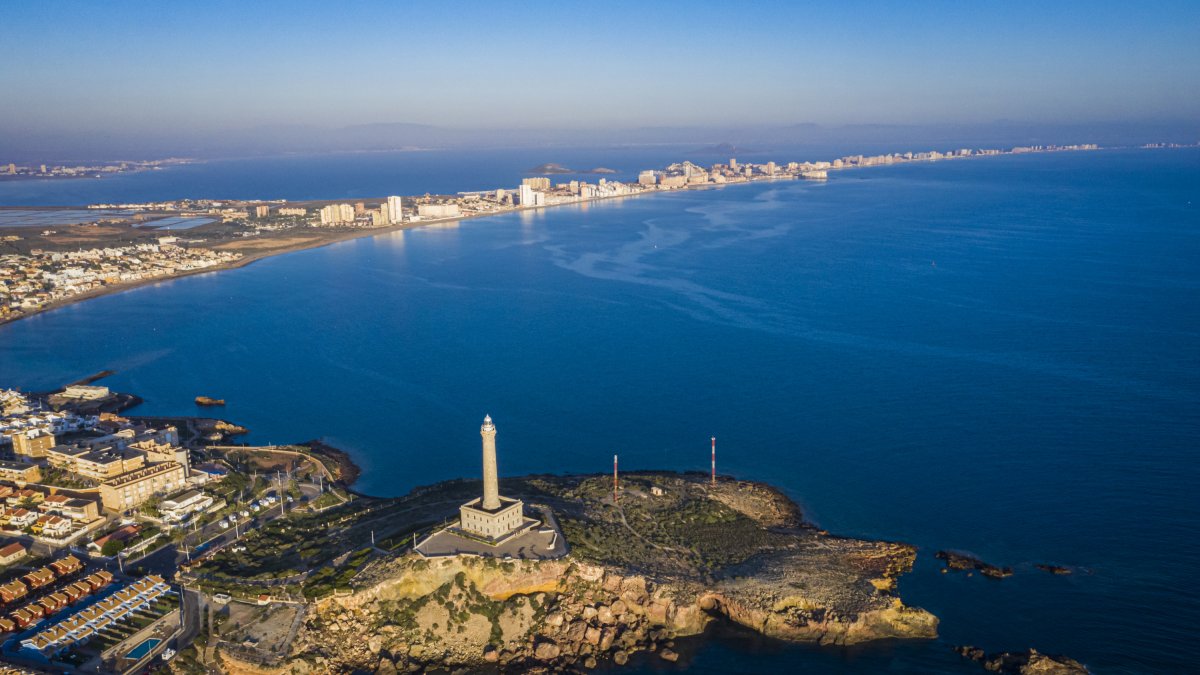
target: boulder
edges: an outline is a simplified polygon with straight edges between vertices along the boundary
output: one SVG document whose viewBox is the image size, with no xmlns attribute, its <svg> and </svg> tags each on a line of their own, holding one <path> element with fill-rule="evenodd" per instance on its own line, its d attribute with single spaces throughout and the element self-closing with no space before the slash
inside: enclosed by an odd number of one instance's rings
<svg viewBox="0 0 1200 675">
<path fill-rule="evenodd" d="M 612 646 L 614 640 L 617 634 L 617 630 L 615 628 L 607 627 L 601 631 L 598 647 L 600 651 L 608 651 Z"/>
<path fill-rule="evenodd" d="M 628 661 L 629 655 L 624 651 L 618 651 L 613 654 L 613 660 L 616 664 L 621 666 L 625 665 Z"/>
<path fill-rule="evenodd" d="M 490 645 L 485 646 L 483 650 L 482 656 L 485 662 L 494 663 L 498 662 L 499 658 L 499 651 L 495 645 L 488 644 Z"/>
<path fill-rule="evenodd" d="M 534 653 L 535 658 L 542 661 L 550 661 L 558 657 L 561 652 L 560 647 L 555 643 L 550 641 L 541 641 L 535 646 Z"/>
<path fill-rule="evenodd" d="M 679 658 L 679 654 L 669 648 L 664 647 L 659 653 L 659 657 L 669 662 L 676 662 Z"/>
<path fill-rule="evenodd" d="M 608 605 L 601 605 L 597 610 L 597 618 L 600 623 L 607 625 L 611 625 L 616 623 L 616 617 Z"/>
</svg>

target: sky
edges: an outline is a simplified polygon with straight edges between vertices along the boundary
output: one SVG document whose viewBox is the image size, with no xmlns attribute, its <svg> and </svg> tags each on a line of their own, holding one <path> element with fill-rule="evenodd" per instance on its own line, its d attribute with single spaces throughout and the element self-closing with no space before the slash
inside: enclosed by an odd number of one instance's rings
<svg viewBox="0 0 1200 675">
<path fill-rule="evenodd" d="M 456 129 L 570 130 L 662 127 L 740 128 L 796 125 L 975 125 L 1003 120 L 1034 124 L 1126 123 L 1171 124 L 1200 119 L 1200 2 L 773 2 L 386 2 L 60 2 L 0 3 L 0 132 L 13 147 L 55 138 L 213 138 L 254 129 L 340 129 L 362 125 L 405 123 Z"/>
</svg>

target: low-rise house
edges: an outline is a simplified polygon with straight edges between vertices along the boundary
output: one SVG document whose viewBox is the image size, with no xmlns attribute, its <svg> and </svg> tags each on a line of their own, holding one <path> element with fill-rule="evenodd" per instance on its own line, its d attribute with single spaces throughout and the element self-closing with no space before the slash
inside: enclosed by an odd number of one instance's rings
<svg viewBox="0 0 1200 675">
<path fill-rule="evenodd" d="M 73 528 L 73 524 L 71 520 L 60 516 L 47 514 L 37 518 L 32 528 L 34 534 L 39 534 L 46 537 L 56 539 L 62 538 L 70 534 Z"/>
<path fill-rule="evenodd" d="M 27 553 L 27 548 L 19 542 L 12 542 L 0 548 L 0 565 L 10 565 L 24 558 Z"/>
<path fill-rule="evenodd" d="M 84 566 L 80 560 L 71 554 L 49 564 L 49 566 L 54 573 L 60 577 L 63 577 L 82 570 Z"/>
<path fill-rule="evenodd" d="M 16 610 L 9 614 L 9 617 L 16 623 L 18 628 L 25 628 L 42 618 L 41 608 L 36 605 L 31 606 L 26 606 Z"/>
<path fill-rule="evenodd" d="M 5 517 L 8 524 L 17 529 L 23 529 L 31 526 L 37 521 L 38 517 L 37 512 L 22 508 L 10 508 L 5 511 Z"/>
<path fill-rule="evenodd" d="M 9 496 L 5 498 L 5 502 L 11 506 L 22 506 L 27 503 L 30 504 L 37 504 L 44 500 L 45 495 L 38 491 L 30 489 L 20 489 L 12 492 Z"/>
<path fill-rule="evenodd" d="M 181 520 L 190 513 L 202 511 L 210 507 L 214 502 L 214 498 L 200 491 L 190 490 L 163 500 L 158 508 L 166 521 L 173 522 Z"/>
<path fill-rule="evenodd" d="M 65 607 L 68 603 L 67 597 L 59 592 L 55 592 L 41 599 L 38 603 L 43 609 L 43 615 L 48 616 Z"/>
<path fill-rule="evenodd" d="M 38 509 L 46 513 L 54 513 L 78 521 L 91 522 L 99 517 L 99 506 L 95 501 L 84 499 L 68 497 L 64 495 L 52 495 L 45 499 Z"/>
<path fill-rule="evenodd" d="M 34 590 L 42 588 L 52 583 L 56 578 L 53 572 L 48 568 L 43 567 L 33 571 L 23 576 L 22 579 L 30 588 Z"/>
<path fill-rule="evenodd" d="M 0 602 L 6 605 L 11 603 L 24 597 L 28 594 L 28 586 L 20 580 L 13 580 L 0 586 Z"/>
<path fill-rule="evenodd" d="M 126 542 L 137 536 L 140 531 L 140 527 L 135 524 L 123 526 L 104 536 L 100 537 L 89 543 L 87 547 L 89 551 L 96 555 L 101 554 L 105 545 L 110 541 L 117 541 Z"/>
<path fill-rule="evenodd" d="M 101 570 L 92 574 L 81 580 L 84 583 L 88 584 L 94 592 L 112 583 L 114 576 L 106 570 Z"/>
</svg>

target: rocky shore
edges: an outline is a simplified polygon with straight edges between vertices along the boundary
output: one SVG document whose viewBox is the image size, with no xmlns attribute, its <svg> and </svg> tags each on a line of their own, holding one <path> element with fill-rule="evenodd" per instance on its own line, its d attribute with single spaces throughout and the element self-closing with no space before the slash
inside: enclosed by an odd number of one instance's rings
<svg viewBox="0 0 1200 675">
<path fill-rule="evenodd" d="M 896 579 L 911 568 L 916 550 L 907 544 L 836 537 L 805 524 L 795 504 L 767 485 L 726 479 L 711 485 L 705 476 L 665 473 L 625 475 L 619 501 L 613 501 L 608 477 L 536 477 L 506 480 L 506 492 L 552 507 L 572 548 L 568 556 L 553 560 L 500 559 L 463 556 L 425 558 L 413 553 L 377 557 L 357 574 L 348 590 L 314 601 L 285 661 L 267 670 L 221 655 L 228 672 L 281 673 L 416 672 L 428 670 L 580 671 L 605 663 L 622 664 L 636 651 L 654 652 L 666 662 L 679 659 L 675 639 L 700 634 L 714 621 L 729 621 L 779 640 L 843 646 L 881 639 L 927 639 L 936 637 L 938 620 L 925 610 L 906 606 L 896 594 Z M 475 485 L 458 481 L 415 491 L 410 500 L 446 499 Z"/>
</svg>

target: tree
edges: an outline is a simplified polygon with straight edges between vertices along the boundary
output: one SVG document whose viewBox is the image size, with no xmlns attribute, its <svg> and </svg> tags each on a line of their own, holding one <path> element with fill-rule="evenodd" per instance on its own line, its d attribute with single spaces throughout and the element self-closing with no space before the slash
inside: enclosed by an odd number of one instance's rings
<svg viewBox="0 0 1200 675">
<path fill-rule="evenodd" d="M 116 555 L 125 549 L 125 542 L 117 539 L 110 539 L 104 543 L 101 549 L 102 555 L 109 557 Z"/>
</svg>

